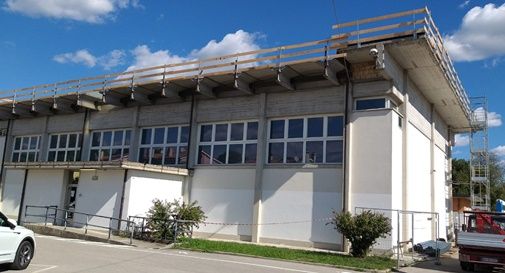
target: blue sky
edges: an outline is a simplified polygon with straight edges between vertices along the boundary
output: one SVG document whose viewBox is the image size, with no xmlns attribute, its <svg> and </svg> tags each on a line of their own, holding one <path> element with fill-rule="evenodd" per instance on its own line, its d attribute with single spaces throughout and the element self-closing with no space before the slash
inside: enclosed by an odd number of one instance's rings
<svg viewBox="0 0 505 273">
<path fill-rule="evenodd" d="M 470 96 L 488 96 L 491 120 L 490 147 L 505 160 L 505 125 L 501 124 L 501 115 L 505 115 L 505 85 L 503 81 L 505 74 L 505 1 L 421 1 L 417 0 L 401 1 L 313 0 L 237 1 L 113 0 L 55 0 L 51 1 L 27 0 L 0 0 L 0 87 L 2 91 L 26 86 L 82 77 L 168 62 L 181 61 L 193 58 L 327 38 L 334 33 L 330 26 L 336 23 L 428 6 L 440 31 L 445 38 L 463 84 Z M 453 157 L 466 157 L 468 153 L 465 136 L 460 136 Z"/>
</svg>

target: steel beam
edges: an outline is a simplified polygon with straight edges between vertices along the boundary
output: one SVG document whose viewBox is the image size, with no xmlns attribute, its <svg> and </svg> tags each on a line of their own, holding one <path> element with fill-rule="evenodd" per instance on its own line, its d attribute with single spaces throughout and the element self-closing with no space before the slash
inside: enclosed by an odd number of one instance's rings
<svg viewBox="0 0 505 273">
<path fill-rule="evenodd" d="M 295 86 L 293 84 L 291 80 L 286 74 L 284 69 L 278 69 L 277 71 L 277 75 L 276 82 L 280 85 L 284 87 L 289 90 L 295 90 Z"/>
<path fill-rule="evenodd" d="M 216 96 L 213 91 L 213 88 L 204 83 L 203 82 L 203 78 L 197 78 L 196 80 L 197 84 L 195 90 L 196 92 L 205 96 L 215 98 Z"/>
<path fill-rule="evenodd" d="M 239 74 L 234 77 L 234 88 L 248 94 L 254 94 L 254 92 L 251 87 L 251 84 L 245 81 L 241 78 L 240 74 Z"/>
</svg>

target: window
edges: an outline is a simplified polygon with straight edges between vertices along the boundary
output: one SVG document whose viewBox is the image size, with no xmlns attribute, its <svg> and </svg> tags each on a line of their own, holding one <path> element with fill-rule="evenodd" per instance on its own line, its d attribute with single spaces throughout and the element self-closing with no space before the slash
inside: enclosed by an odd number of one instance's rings
<svg viewBox="0 0 505 273">
<path fill-rule="evenodd" d="M 258 122 L 253 121 L 247 122 L 234 122 L 228 123 L 206 124 L 200 125 L 198 152 L 197 158 L 198 164 L 241 164 L 256 163 L 258 127 Z"/>
<path fill-rule="evenodd" d="M 40 149 L 40 142 L 41 136 L 18 136 L 20 137 L 15 137 L 14 142 L 14 147 L 12 155 L 12 162 L 33 162 L 37 161 Z"/>
<path fill-rule="evenodd" d="M 342 116 L 319 116 L 317 117 L 297 118 L 278 120 L 271 120 L 269 128 L 268 155 L 267 162 L 272 164 L 279 163 L 300 163 L 313 163 L 317 164 L 330 163 L 342 163 L 344 121 Z"/>
<path fill-rule="evenodd" d="M 139 162 L 160 165 L 178 165 L 185 164 L 187 160 L 189 132 L 189 126 L 175 126 L 173 127 L 166 127 L 144 128 L 142 129 L 141 138 L 141 142 L 139 152 Z"/>
<path fill-rule="evenodd" d="M 96 131 L 92 133 L 92 137 L 89 161 L 106 161 L 128 159 L 130 141 L 131 135 L 131 130 L 108 130 L 106 131 Z"/>
<path fill-rule="evenodd" d="M 380 109 L 396 109 L 398 108 L 397 104 L 393 101 L 389 99 L 385 98 L 375 98 L 371 99 L 357 99 L 355 102 L 355 110 L 361 110 Z"/>
<path fill-rule="evenodd" d="M 48 154 L 48 161 L 80 161 L 80 152 L 82 135 L 77 133 L 67 133 L 63 134 L 54 134 L 50 135 L 49 147 Z"/>
</svg>

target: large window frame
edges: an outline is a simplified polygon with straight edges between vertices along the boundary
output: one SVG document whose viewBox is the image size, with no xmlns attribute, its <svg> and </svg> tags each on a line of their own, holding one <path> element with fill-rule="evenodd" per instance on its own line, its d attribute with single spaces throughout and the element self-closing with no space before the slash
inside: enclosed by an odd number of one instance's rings
<svg viewBox="0 0 505 273">
<path fill-rule="evenodd" d="M 171 166 L 177 166 L 186 164 L 189 151 L 188 143 L 189 141 L 189 125 L 184 125 L 159 126 L 155 127 L 143 127 L 140 131 L 139 145 L 138 162 L 158 165 Z M 169 130 L 177 129 L 176 141 L 169 141 Z M 175 154 L 173 158 L 174 162 L 166 162 L 173 157 L 167 157 L 167 152 L 173 153 L 175 148 Z M 160 132 L 163 129 L 163 139 L 160 144 L 159 138 L 156 136 L 156 132 Z M 145 143 L 144 137 L 148 137 L 144 133 L 150 130 L 148 143 Z M 157 162 L 156 156 L 159 152 L 160 150 L 161 161 Z M 145 154 L 147 151 L 147 159 Z"/>
<path fill-rule="evenodd" d="M 320 115 L 300 116 L 280 118 L 275 118 L 268 120 L 267 147 L 265 162 L 269 165 L 323 164 L 342 164 L 343 160 L 343 155 L 344 125 L 344 116 L 339 113 L 334 115 Z M 309 120 L 314 121 L 316 124 L 319 119 L 323 119 L 322 126 L 322 134 L 317 136 L 309 136 Z M 342 124 L 342 128 L 330 128 L 337 129 L 337 134 L 333 135 L 329 134 L 329 118 L 335 118 Z M 301 119 L 303 128 L 301 134 L 295 130 L 290 132 L 290 121 L 292 121 L 294 126 L 300 126 Z M 275 122 L 279 125 L 283 124 L 283 131 L 278 130 L 275 132 L 272 131 L 272 123 Z M 301 158 L 294 153 L 290 155 L 289 152 L 294 150 L 301 151 Z M 282 158 L 280 158 L 280 153 L 278 152 L 282 148 Z M 334 145 L 335 151 L 329 149 Z M 274 149 L 278 150 L 277 152 L 270 152 Z M 334 160 L 328 160 L 333 157 L 337 158 Z M 310 151 L 319 150 L 316 152 L 310 152 Z"/>
<path fill-rule="evenodd" d="M 12 153 L 11 162 L 34 162 L 38 161 L 40 152 L 41 140 L 41 135 L 25 135 L 23 136 L 15 136 L 13 143 L 13 149 Z"/>
<path fill-rule="evenodd" d="M 224 122 L 202 123 L 198 125 L 198 143 L 196 151 L 196 159 L 197 165 L 203 166 L 208 165 L 255 165 L 257 161 L 258 132 L 259 124 L 258 120 L 240 120 L 236 121 Z M 216 131 L 218 126 L 222 128 L 227 125 L 226 139 L 216 139 Z M 202 135 L 203 128 L 209 129 L 208 125 L 211 126 L 210 139 Z M 237 157 L 233 158 L 231 154 L 233 148 L 235 152 L 240 151 L 240 161 Z M 222 158 L 223 147 L 225 156 L 222 160 L 216 157 L 215 153 L 217 149 Z M 241 139 L 237 138 L 236 134 L 240 132 L 236 129 L 242 124 Z M 208 154 L 208 158 L 202 158 L 202 154 Z M 223 135 L 219 135 L 219 138 L 224 137 Z"/>
<path fill-rule="evenodd" d="M 49 137 L 47 160 L 49 162 L 80 161 L 81 157 L 81 146 L 82 134 L 78 132 L 66 132 L 64 133 L 60 133 L 50 134 Z M 70 144 L 73 137 L 75 137 L 75 142 L 72 147 Z M 63 145 L 65 147 L 60 147 Z"/>
<path fill-rule="evenodd" d="M 130 153 L 130 145 L 132 138 L 132 130 L 127 128 L 122 129 L 96 130 L 91 132 L 91 141 L 89 151 L 89 161 L 107 161 L 122 160 L 127 159 Z M 122 137 L 120 145 L 116 144 L 115 137 L 118 132 L 122 132 Z M 106 133 L 111 132 L 110 145 L 104 145 L 104 141 L 106 138 Z M 95 146 L 95 134 L 100 134 L 99 140 L 99 144 Z M 119 157 L 118 157 L 118 150 L 120 150 Z M 103 159 L 108 156 L 108 159 Z"/>
</svg>

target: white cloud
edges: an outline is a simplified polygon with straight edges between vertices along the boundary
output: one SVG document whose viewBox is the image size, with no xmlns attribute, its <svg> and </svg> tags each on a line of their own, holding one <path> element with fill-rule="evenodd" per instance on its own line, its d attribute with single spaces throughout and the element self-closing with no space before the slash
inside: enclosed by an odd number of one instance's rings
<svg viewBox="0 0 505 273">
<path fill-rule="evenodd" d="M 91 68 L 91 67 L 100 66 L 106 70 L 113 68 L 122 64 L 124 64 L 125 60 L 126 54 L 123 50 L 114 50 L 105 55 L 97 57 L 92 54 L 86 49 L 82 49 L 74 52 L 59 54 L 53 57 L 53 60 L 59 63 L 63 64 L 70 63 L 81 64 Z"/>
<path fill-rule="evenodd" d="M 502 123 L 501 114 L 494 112 L 487 112 L 488 126 L 488 127 L 492 128 L 493 127 L 498 127 L 502 125 Z M 473 111 L 474 120 L 483 122 L 486 118 L 484 108 L 480 107 L 476 109 Z"/>
<path fill-rule="evenodd" d="M 467 6 L 470 2 L 470 0 L 467 0 L 465 1 L 458 6 L 459 8 L 463 8 Z"/>
<path fill-rule="evenodd" d="M 451 56 L 455 61 L 476 61 L 505 55 L 505 27 L 505 3 L 498 7 L 494 4 L 488 4 L 483 7 L 478 6 L 471 8 L 463 18 L 460 28 L 454 34 L 445 36 L 445 44 L 448 49 Z"/>
<path fill-rule="evenodd" d="M 97 62 L 97 58 L 91 54 L 88 50 L 84 49 L 82 49 L 75 52 L 67 53 L 60 54 L 53 57 L 53 60 L 59 63 L 71 63 L 82 64 L 88 67 L 93 67 L 95 66 Z"/>
<path fill-rule="evenodd" d="M 500 145 L 490 151 L 498 156 L 505 156 L 505 145 Z"/>
<path fill-rule="evenodd" d="M 67 19 L 92 23 L 102 23 L 108 18 L 113 18 L 113 14 L 119 9 L 123 9 L 131 6 L 135 8 L 142 7 L 139 2 L 139 0 L 43 0 L 6 0 L 5 4 L 3 8 L 6 10 L 19 13 L 33 17 L 45 17 L 57 19 Z"/>
<path fill-rule="evenodd" d="M 188 60 L 188 58 L 175 55 L 171 54 L 168 50 L 160 50 L 153 52 L 151 50 L 147 45 L 139 45 L 131 52 L 134 57 L 134 63 L 128 67 L 127 71 L 129 71 L 146 67 L 156 66 L 164 64 L 173 63 L 178 63 L 183 62 Z"/>
<path fill-rule="evenodd" d="M 470 141 L 469 135 L 457 134 L 455 136 L 455 146 L 458 147 L 465 146 L 469 145 Z"/>
</svg>

